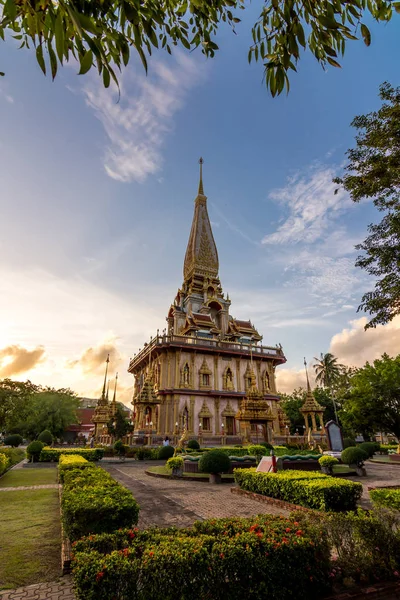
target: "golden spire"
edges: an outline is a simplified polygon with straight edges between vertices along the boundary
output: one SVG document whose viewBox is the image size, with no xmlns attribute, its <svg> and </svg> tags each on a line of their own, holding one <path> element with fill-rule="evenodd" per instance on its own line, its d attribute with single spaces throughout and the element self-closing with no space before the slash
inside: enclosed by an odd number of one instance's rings
<svg viewBox="0 0 400 600">
<path fill-rule="evenodd" d="M 200 170 L 200 177 L 199 182 L 198 195 L 204 195 L 203 183 L 202 174 L 202 168 L 204 161 L 202 157 L 201 156 L 199 160 Z"/>
<path fill-rule="evenodd" d="M 307 366 L 306 358 L 304 356 L 304 363 L 306 375 L 307 385 L 307 393 L 311 393 L 311 389 L 309 381 Z"/>
<path fill-rule="evenodd" d="M 106 386 L 108 369 L 109 359 L 109 353 L 107 356 L 106 363 L 106 367 L 104 381 L 102 392 L 102 398 L 105 399 L 106 395 Z"/>
<path fill-rule="evenodd" d="M 114 405 L 116 402 L 116 393 L 118 377 L 118 373 L 116 373 L 115 380 L 114 392 L 113 397 L 113 401 L 112 401 Z"/>
<path fill-rule="evenodd" d="M 108 379 L 107 386 L 106 399 L 108 403 L 109 397 L 109 381 Z"/>
</svg>

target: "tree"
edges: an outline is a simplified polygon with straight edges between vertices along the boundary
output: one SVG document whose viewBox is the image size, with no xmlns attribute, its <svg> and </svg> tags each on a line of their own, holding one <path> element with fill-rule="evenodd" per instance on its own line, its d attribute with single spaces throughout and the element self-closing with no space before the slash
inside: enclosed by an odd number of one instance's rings
<svg viewBox="0 0 400 600">
<path fill-rule="evenodd" d="M 345 177 L 334 179 L 350 193 L 351 198 L 355 202 L 365 199 L 373 199 L 374 205 L 385 215 L 380 223 L 368 226 L 369 236 L 355 248 L 365 252 L 356 260 L 356 266 L 364 269 L 377 280 L 373 291 L 364 294 L 358 309 L 374 315 L 365 328 L 387 323 L 400 313 L 400 87 L 394 88 L 387 82 L 380 86 L 380 97 L 383 103 L 380 109 L 366 115 L 356 116 L 351 125 L 359 131 L 356 137 L 356 147 L 347 151 L 349 162 L 345 168 Z"/>
<path fill-rule="evenodd" d="M 10 379 L 0 380 L 0 431 L 11 431 L 15 422 L 17 414 L 19 421 L 24 421 L 28 413 L 28 403 L 31 395 L 39 391 L 40 387 L 28 381 L 24 382 L 13 381 Z"/>
<path fill-rule="evenodd" d="M 400 439 L 400 354 L 395 358 L 391 358 L 385 353 L 381 358 L 376 360 L 371 364 L 367 362 L 363 368 L 357 370 L 352 376 L 350 382 L 350 387 L 344 401 L 340 416 L 347 430 L 361 433 L 367 440 L 376 433 L 381 431 L 392 434 Z"/>
<path fill-rule="evenodd" d="M 297 430 L 301 435 L 303 432 L 303 426 L 306 424 L 304 418 L 300 410 L 306 399 L 307 391 L 303 388 L 299 388 L 294 390 L 291 394 L 280 394 L 281 400 L 281 405 L 286 415 L 290 421 L 290 430 L 291 434 L 295 434 Z M 325 423 L 331 420 L 336 420 L 333 400 L 330 391 L 317 386 L 313 391 L 315 399 L 324 409 L 324 413 L 323 418 Z"/>
<path fill-rule="evenodd" d="M 80 74 L 86 74 L 92 66 L 96 66 L 105 86 L 109 86 L 112 78 L 118 84 L 116 70 L 129 63 L 131 47 L 136 50 L 146 70 L 148 57 L 154 48 L 164 48 L 171 54 L 171 46 L 181 46 L 190 51 L 200 46 L 207 57 L 213 57 L 218 48 L 214 38 L 222 21 L 233 28 L 240 22 L 239 9 L 245 9 L 245 0 L 149 0 L 142 2 L 135 0 L 61 0 L 54 2 L 47 0 L 0 0 L 0 35 L 3 41 L 8 33 L 21 42 L 20 47 L 35 47 L 37 62 L 45 74 L 49 66 L 54 80 L 59 65 L 73 57 L 80 61 Z M 378 21 L 390 21 L 394 10 L 400 13 L 400 3 L 387 0 L 334 0 L 317 2 L 313 0 L 264 0 L 260 16 L 252 29 L 253 43 L 249 50 L 248 59 L 263 62 L 266 84 L 273 96 L 289 88 L 288 71 L 295 70 L 302 49 L 308 49 L 324 68 L 327 64 L 339 68 L 338 55 L 344 55 L 347 40 L 356 40 L 359 33 L 367 46 L 371 41 L 371 35 L 366 25 L 360 22 L 365 14 L 370 14 Z"/>
<path fill-rule="evenodd" d="M 126 417 L 124 412 L 121 406 L 117 405 L 116 413 L 114 417 L 110 420 L 107 426 L 109 433 L 118 440 L 122 439 L 123 437 L 132 432 L 134 428 L 130 421 Z"/>
<path fill-rule="evenodd" d="M 325 354 L 321 353 L 319 358 L 313 357 L 316 362 L 313 366 L 316 374 L 316 382 L 321 385 L 325 388 L 331 388 L 339 376 L 344 366 L 339 363 L 337 358 L 331 353 L 327 353 Z"/>
</svg>

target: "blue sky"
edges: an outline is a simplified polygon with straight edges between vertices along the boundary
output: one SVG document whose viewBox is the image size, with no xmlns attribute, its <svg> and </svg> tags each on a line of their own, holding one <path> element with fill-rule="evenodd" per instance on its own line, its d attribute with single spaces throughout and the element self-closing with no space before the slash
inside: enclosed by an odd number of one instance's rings
<svg viewBox="0 0 400 600">
<path fill-rule="evenodd" d="M 207 60 L 199 53 L 174 52 L 173 58 L 160 52 L 151 59 L 148 78 L 135 59 L 121 78 L 121 100 L 117 104 L 115 90 L 104 90 L 95 74 L 80 78 L 74 65 L 61 69 L 54 83 L 42 75 L 32 52 L 16 49 L 12 43 L 2 43 L 0 93 L 1 234 L 0 239 L 0 375 L 68 386 L 90 396 L 100 389 L 103 352 L 108 349 L 121 376 L 121 394 L 128 400 L 131 380 L 125 373 L 128 359 L 158 328 L 163 329 L 168 308 L 182 279 L 182 268 L 198 181 L 198 157 L 204 156 L 204 184 L 220 260 L 220 275 L 224 291 L 231 295 L 233 316 L 252 319 L 268 344 L 282 343 L 288 361 L 278 382 L 285 391 L 302 382 L 302 360 L 332 349 L 346 364 L 359 364 L 386 351 L 393 354 L 400 351 L 399 321 L 364 334 L 362 315 L 356 312 L 362 293 L 371 288 L 372 282 L 354 266 L 354 245 L 365 237 L 367 225 L 378 217 L 370 204 L 353 205 L 344 193 L 333 196 L 332 177 L 339 173 L 355 134 L 349 124 L 354 116 L 379 107 L 378 87 L 385 79 L 398 86 L 399 18 L 395 16 L 389 25 L 371 25 L 372 45 L 367 49 L 362 42 L 349 43 L 341 68 L 323 70 L 309 55 L 304 56 L 291 80 L 291 94 L 272 99 L 264 88 L 262 65 L 246 63 L 254 11 L 248 11 L 234 36 L 226 27 L 217 38 L 221 49 L 214 60 Z"/>
</svg>

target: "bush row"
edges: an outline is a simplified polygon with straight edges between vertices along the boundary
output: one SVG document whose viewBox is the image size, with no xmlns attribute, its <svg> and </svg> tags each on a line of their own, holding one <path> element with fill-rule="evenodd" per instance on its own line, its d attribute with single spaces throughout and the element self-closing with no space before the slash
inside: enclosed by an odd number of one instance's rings
<svg viewBox="0 0 400 600">
<path fill-rule="evenodd" d="M 362 484 L 328 476 L 318 472 L 288 471 L 276 473 L 268 473 L 256 472 L 252 469 L 234 469 L 235 482 L 242 489 L 310 508 L 320 510 L 329 511 L 354 510 L 362 493 Z"/>
<path fill-rule="evenodd" d="M 4 454 L 2 453 L 0 453 L 0 476 L 5 473 L 10 464 L 9 458 Z"/>
<path fill-rule="evenodd" d="M 81 456 L 85 458 L 89 461 L 97 461 L 103 458 L 104 454 L 104 449 L 100 448 L 87 449 L 85 448 L 57 448 L 45 447 L 41 450 L 40 457 L 40 462 L 58 462 L 61 455 L 68 455 Z"/>
<path fill-rule="evenodd" d="M 226 600 L 241 600 L 244 596 L 250 600 L 290 600 L 295 589 L 297 599 L 318 598 L 329 588 L 329 548 L 325 537 L 316 526 L 306 524 L 300 528 L 296 520 L 263 515 L 251 518 L 215 519 L 196 524 L 192 529 L 175 529 L 139 531 L 135 530 L 121 531 L 114 535 L 93 536 L 74 545 L 73 570 L 77 600 L 111 599 L 128 600 L 174 600 L 178 598 L 185 600 Z"/>
<path fill-rule="evenodd" d="M 9 467 L 11 467 L 20 462 L 25 456 L 25 452 L 23 449 L 15 448 L 10 448 L 0 447 L 0 454 L 2 454 L 6 456 L 9 460 Z"/>
<path fill-rule="evenodd" d="M 60 482 L 64 482 L 65 474 L 69 471 L 79 469 L 94 468 L 93 462 L 90 462 L 81 456 L 79 455 L 74 456 L 72 455 L 61 455 L 59 459 L 59 463 L 58 468 L 59 478 Z"/>
<path fill-rule="evenodd" d="M 89 468 L 80 468 L 67 471 L 63 473 L 64 484 L 62 496 L 62 519 L 67 536 L 73 541 L 85 535 L 96 533 L 110 532 L 123 527 L 129 527 L 136 524 L 138 519 L 139 507 L 129 490 L 122 486 L 110 476 L 107 472 L 100 468 L 93 466 Z"/>
<path fill-rule="evenodd" d="M 370 496 L 372 501 L 374 505 L 393 509 L 400 510 L 400 489 L 390 489 L 378 488 L 370 491 Z"/>
</svg>

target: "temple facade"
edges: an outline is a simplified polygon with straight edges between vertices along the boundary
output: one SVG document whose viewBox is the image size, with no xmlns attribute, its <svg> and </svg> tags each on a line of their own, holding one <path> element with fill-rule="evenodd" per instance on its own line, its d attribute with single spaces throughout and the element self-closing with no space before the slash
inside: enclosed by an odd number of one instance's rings
<svg viewBox="0 0 400 600">
<path fill-rule="evenodd" d="M 280 409 L 275 380 L 275 368 L 286 361 L 281 346 L 266 346 L 262 344 L 262 337 L 250 320 L 239 320 L 230 315 L 231 300 L 223 291 L 219 276 L 219 260 L 207 209 L 207 198 L 204 194 L 202 176 L 202 159 L 200 159 L 200 181 L 194 208 L 194 214 L 184 262 L 183 282 L 167 312 L 167 327 L 162 333 L 158 332 L 130 361 L 128 370 L 134 377 L 133 409 L 135 428 L 134 437 L 155 441 L 167 436 L 173 439 L 186 429 L 190 438 L 197 438 L 204 444 L 228 444 L 246 441 L 271 441 L 275 437 L 284 436 L 286 422 Z"/>
</svg>

